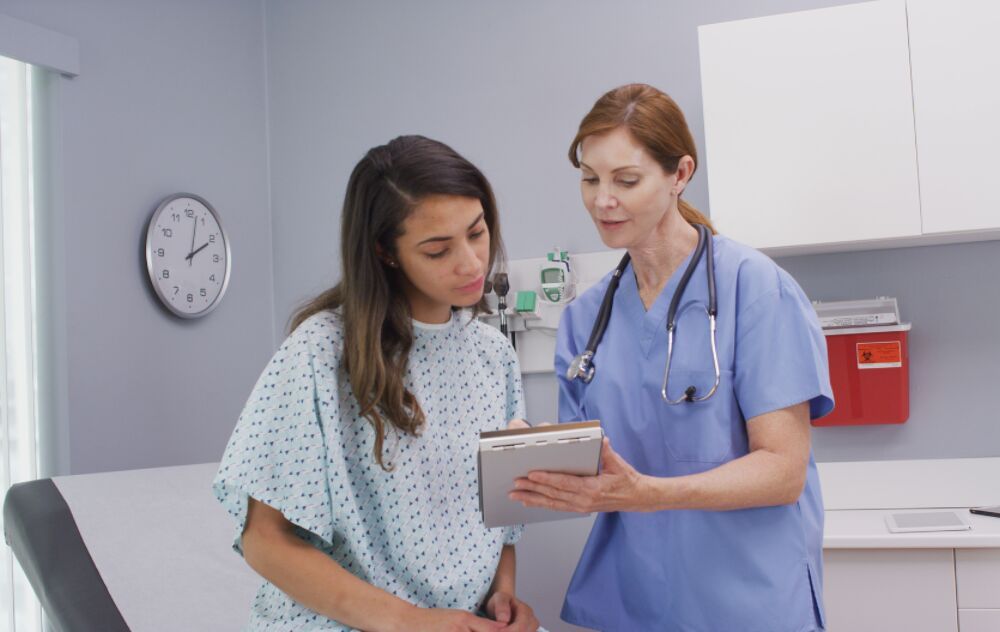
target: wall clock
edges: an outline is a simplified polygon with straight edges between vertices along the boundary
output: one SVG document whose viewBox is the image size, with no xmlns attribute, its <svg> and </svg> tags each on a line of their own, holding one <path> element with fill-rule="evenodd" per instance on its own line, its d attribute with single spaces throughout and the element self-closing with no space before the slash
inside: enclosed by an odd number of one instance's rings
<svg viewBox="0 0 1000 632">
<path fill-rule="evenodd" d="M 218 306 L 228 286 L 231 267 L 231 255 L 229 241 L 214 208 L 204 199 L 194 194 L 178 193 L 169 196 L 161 202 L 151 216 L 147 230 L 145 251 L 148 275 L 158 298 L 169 311 L 179 317 L 190 319 L 205 316 Z"/>
</svg>

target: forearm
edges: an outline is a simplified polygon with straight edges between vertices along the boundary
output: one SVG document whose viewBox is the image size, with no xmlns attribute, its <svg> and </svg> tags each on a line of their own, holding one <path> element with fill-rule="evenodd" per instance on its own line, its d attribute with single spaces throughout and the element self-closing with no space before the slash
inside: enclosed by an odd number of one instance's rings
<svg viewBox="0 0 1000 632">
<path fill-rule="evenodd" d="M 374 632 L 391 632 L 402 629 L 408 611 L 412 605 L 358 578 L 344 569 L 325 554 L 291 533 L 251 534 L 247 532 L 243 539 L 245 559 L 254 570 L 297 602 L 327 617 L 351 627 Z"/>
<path fill-rule="evenodd" d="M 504 545 L 494 578 L 490 588 L 489 596 L 496 592 L 505 592 L 513 596 L 515 592 L 516 562 L 516 554 L 514 545 Z"/>
<path fill-rule="evenodd" d="M 651 511 L 674 509 L 729 510 L 789 504 L 797 501 L 805 485 L 806 467 L 800 460 L 766 450 L 760 449 L 708 471 L 698 474 L 675 477 L 644 477 L 644 507 Z"/>
</svg>

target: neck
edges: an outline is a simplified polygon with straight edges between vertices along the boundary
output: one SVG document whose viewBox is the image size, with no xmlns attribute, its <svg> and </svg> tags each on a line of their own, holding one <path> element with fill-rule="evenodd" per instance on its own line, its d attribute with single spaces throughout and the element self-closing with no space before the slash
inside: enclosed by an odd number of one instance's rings
<svg viewBox="0 0 1000 632">
<path fill-rule="evenodd" d="M 665 214 L 663 219 L 643 241 L 635 246 L 628 248 L 640 293 L 658 295 L 667 282 L 684 260 L 697 247 L 698 237 L 698 230 L 682 218 L 677 208 L 673 207 Z"/>
<path fill-rule="evenodd" d="M 407 285 L 406 292 L 412 318 L 417 321 L 429 324 L 442 324 L 451 320 L 452 305 L 441 303 L 434 301 L 411 286 Z"/>
</svg>

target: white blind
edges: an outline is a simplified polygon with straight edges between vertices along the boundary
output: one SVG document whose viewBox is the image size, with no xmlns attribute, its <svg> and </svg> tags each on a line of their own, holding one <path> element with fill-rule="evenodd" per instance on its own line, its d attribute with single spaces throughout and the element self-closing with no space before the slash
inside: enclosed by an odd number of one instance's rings
<svg viewBox="0 0 1000 632">
<path fill-rule="evenodd" d="M 31 66 L 0 56 L 0 435 L 0 489 L 5 494 L 10 485 L 37 478 L 36 416 L 38 407 L 36 372 L 36 324 L 33 249 L 32 89 L 33 72 Z M 40 608 L 27 581 L 8 547 L 3 545 L 0 557 L 0 628 L 16 632 L 36 632 L 42 628 Z"/>
</svg>

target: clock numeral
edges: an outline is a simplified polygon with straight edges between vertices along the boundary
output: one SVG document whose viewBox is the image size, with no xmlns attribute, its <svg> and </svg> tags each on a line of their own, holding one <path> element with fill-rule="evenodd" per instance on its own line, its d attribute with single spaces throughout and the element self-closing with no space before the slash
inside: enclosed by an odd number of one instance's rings
<svg viewBox="0 0 1000 632">
<path fill-rule="evenodd" d="M 172 237 L 172 229 L 168 228 L 162 228 L 163 236 L 168 238 Z"/>
<path fill-rule="evenodd" d="M 195 217 L 194 216 L 194 210 L 192 209 L 186 209 L 185 212 L 186 217 L 191 218 Z"/>
<path fill-rule="evenodd" d="M 213 262 L 218 263 L 220 260 L 220 258 L 218 254 L 214 254 L 213 257 Z"/>
<path fill-rule="evenodd" d="M 163 248 L 158 248 L 157 251 L 157 255 L 161 257 L 165 256 L 165 252 Z"/>
<path fill-rule="evenodd" d="M 193 294 L 189 293 L 188 295 L 187 293 L 187 302 L 189 303 L 193 302 Z"/>
<path fill-rule="evenodd" d="M 179 291 L 179 287 L 175 285 L 174 287 L 173 285 L 173 295 L 176 295 Z"/>
<path fill-rule="evenodd" d="M 177 213 L 172 213 L 171 216 L 173 221 L 175 222 L 179 222 L 180 220 L 180 215 Z"/>
<path fill-rule="evenodd" d="M 205 297 L 207 296 L 207 292 L 205 288 L 201 288 L 200 291 L 200 295 L 201 297 Z"/>
<path fill-rule="evenodd" d="M 215 282 L 216 280 L 215 276 L 213 273 L 209 278 L 210 281 Z"/>
<path fill-rule="evenodd" d="M 167 279 L 171 278 L 170 277 L 170 273 L 169 269 L 164 269 L 162 272 L 162 278 Z"/>
<path fill-rule="evenodd" d="M 201 221 L 201 222 L 204 227 L 205 223 L 205 218 L 203 217 L 202 216 Z"/>
<path fill-rule="evenodd" d="M 216 239 L 216 234 L 213 234 L 209 235 L 209 243 L 215 243 Z"/>
</svg>

